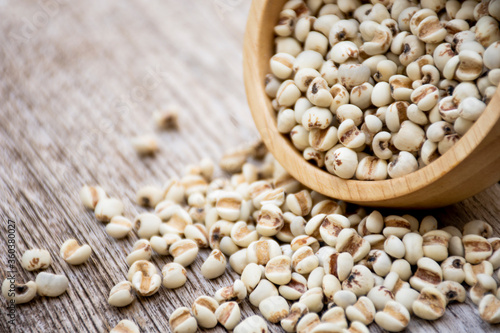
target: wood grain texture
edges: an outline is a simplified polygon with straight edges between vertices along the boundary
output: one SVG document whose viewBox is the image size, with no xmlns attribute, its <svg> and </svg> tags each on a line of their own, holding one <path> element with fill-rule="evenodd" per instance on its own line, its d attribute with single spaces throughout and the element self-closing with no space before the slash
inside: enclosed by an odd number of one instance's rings
<svg viewBox="0 0 500 333">
<path fill-rule="evenodd" d="M 279 14 L 286 0 L 254 0 L 250 13 L 244 47 L 244 62 L 245 82 L 248 101 L 257 127 L 267 146 L 273 153 L 278 161 L 285 166 L 288 172 L 298 180 L 313 189 L 323 194 L 344 200 L 370 206 L 425 208 L 442 207 L 462 200 L 475 194 L 500 180 L 500 90 L 499 88 L 483 114 L 467 133 L 450 149 L 443 156 L 424 168 L 400 178 L 376 181 L 345 180 L 335 176 L 305 160 L 300 152 L 292 144 L 288 136 L 278 133 L 276 122 L 276 113 L 273 109 L 269 98 L 265 93 L 264 79 L 266 74 L 270 73 L 269 60 L 274 50 L 274 39 L 273 28 L 278 20 Z"/>
<path fill-rule="evenodd" d="M 158 294 L 147 298 L 139 298 L 129 307 L 118 309 L 107 305 L 107 295 L 114 284 L 125 279 L 127 268 L 125 258 L 137 236 L 117 241 L 105 235 L 104 227 L 80 203 L 78 193 L 83 183 L 100 184 L 112 195 L 124 200 L 128 218 L 144 210 L 133 203 L 136 190 L 143 185 L 161 184 L 170 177 L 180 175 L 182 167 L 207 155 L 217 160 L 225 150 L 241 143 L 254 141 L 257 135 L 246 104 L 241 71 L 243 32 L 250 2 L 237 0 L 191 1 L 102 1 L 98 0 L 43 2 L 52 5 L 48 19 L 42 21 L 44 11 L 37 1 L 0 1 L 1 52 L 0 71 L 0 204 L 2 230 L 0 234 L 0 279 L 6 277 L 7 218 L 16 221 L 17 259 L 28 248 L 45 248 L 52 254 L 53 264 L 47 271 L 66 275 L 70 281 L 68 292 L 57 298 L 39 298 L 17 308 L 17 332 L 107 332 L 122 319 L 131 319 L 139 325 L 142 332 L 169 332 L 168 317 L 176 307 L 189 305 L 198 296 L 213 293 L 237 277 L 230 269 L 224 276 L 209 283 L 200 276 L 199 269 L 209 251 L 204 251 L 188 271 L 188 281 L 185 287 L 172 291 L 161 288 Z M 480 218 L 494 224 L 496 235 L 500 234 L 500 186 L 496 185 L 461 204 L 434 211 L 442 223 L 461 225 L 471 219 Z M 182 109 L 179 131 L 157 132 L 162 146 L 156 158 L 139 158 L 127 142 L 131 136 L 155 131 L 151 115 L 156 108 L 169 103 L 179 104 Z M 443 332 L 495 331 L 479 319 L 475 308 L 470 302 L 464 305 L 452 305 L 441 320 L 431 323 L 413 319 L 410 331 Z M 89 262 L 81 266 L 69 266 L 59 256 L 59 246 L 70 236 L 91 245 L 95 251 Z M 6 301 L 0 298 L 0 332 L 10 332 L 6 322 Z M 18 282 L 33 280 L 37 274 L 24 271 L 18 263 Z M 254 314 L 255 310 L 246 301 L 242 306 L 243 317 Z M 152 261 L 160 268 L 172 258 L 155 256 Z M 26 22 L 36 23 L 35 29 L 30 30 Z M 219 326 L 211 332 L 225 331 Z M 270 331 L 281 332 L 276 325 Z M 373 331 L 380 331 L 372 324 Z"/>
</svg>

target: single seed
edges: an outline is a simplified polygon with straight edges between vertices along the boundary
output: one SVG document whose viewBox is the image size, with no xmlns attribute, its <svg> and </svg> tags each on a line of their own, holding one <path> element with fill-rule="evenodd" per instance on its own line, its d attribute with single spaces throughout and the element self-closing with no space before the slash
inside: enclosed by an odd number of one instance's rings
<svg viewBox="0 0 500 333">
<path fill-rule="evenodd" d="M 163 286 L 169 289 L 173 289 L 178 288 L 182 286 L 186 283 L 187 279 L 187 272 L 185 268 L 181 265 L 177 263 L 168 263 L 162 268 L 163 282 Z"/>
<path fill-rule="evenodd" d="M 14 281 L 16 279 L 12 279 L 6 278 L 2 284 L 2 294 L 5 298 L 5 299 L 9 301 L 13 300 L 17 304 L 22 304 L 30 302 L 37 294 L 37 285 L 34 281 L 30 281 L 25 284 L 19 284 Z"/>
<path fill-rule="evenodd" d="M 201 272 L 204 277 L 208 279 L 213 279 L 218 277 L 224 274 L 226 267 L 226 258 L 224 254 L 219 250 L 215 249 L 210 254 L 201 267 Z"/>
<path fill-rule="evenodd" d="M 238 303 L 234 302 L 227 302 L 220 305 L 215 312 L 215 316 L 221 325 L 228 330 L 234 329 L 241 319 L 241 315 Z"/>
<path fill-rule="evenodd" d="M 158 150 L 159 149 L 157 140 L 155 136 L 153 135 L 149 135 L 145 135 L 137 136 L 132 138 L 130 142 L 132 146 L 136 151 L 139 155 L 151 155 L 155 154 Z"/>
<path fill-rule="evenodd" d="M 108 299 L 108 303 L 113 306 L 118 307 L 122 307 L 126 306 L 130 304 L 134 301 L 134 296 L 132 292 L 132 283 L 128 281 L 122 281 L 114 286 L 111 290 Z"/>
<path fill-rule="evenodd" d="M 192 317 L 190 312 L 187 307 L 182 307 L 177 309 L 170 315 L 169 320 L 169 324 L 172 329 L 173 333 L 192 333 L 196 332 L 198 327 L 196 319 Z"/>
<path fill-rule="evenodd" d="M 59 296 L 65 292 L 68 288 L 69 282 L 66 276 L 62 275 L 57 275 L 43 272 L 38 274 L 35 281 L 37 286 L 37 291 L 38 295 L 42 296 L 55 297 Z"/>
<path fill-rule="evenodd" d="M 95 213 L 96 219 L 102 222 L 109 222 L 113 217 L 117 216 L 122 215 L 124 208 L 123 203 L 119 200 L 115 198 L 102 198 L 97 204 L 94 211 Z"/>
<path fill-rule="evenodd" d="M 41 269 L 45 269 L 49 267 L 51 263 L 51 256 L 47 250 L 37 249 L 32 249 L 24 252 L 21 259 L 21 264 L 23 268 L 29 271 L 32 271 Z"/>
<path fill-rule="evenodd" d="M 112 333 L 140 333 L 139 327 L 133 322 L 129 320 L 122 320 L 109 332 Z"/>
<path fill-rule="evenodd" d="M 72 265 L 79 265 L 85 263 L 89 258 L 92 252 L 92 250 L 90 246 L 86 244 L 81 246 L 78 244 L 77 240 L 73 239 L 69 239 L 63 243 L 60 249 L 60 255 L 64 260 Z"/>
<path fill-rule="evenodd" d="M 84 185 L 80 191 L 80 198 L 84 206 L 89 209 L 95 209 L 96 206 L 100 200 L 107 197 L 106 193 L 102 187 L 98 186 L 94 186 Z"/>
</svg>

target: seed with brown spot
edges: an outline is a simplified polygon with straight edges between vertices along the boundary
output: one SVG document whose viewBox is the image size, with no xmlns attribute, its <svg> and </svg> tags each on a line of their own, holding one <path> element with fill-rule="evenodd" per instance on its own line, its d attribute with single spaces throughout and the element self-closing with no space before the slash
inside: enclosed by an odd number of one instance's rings
<svg viewBox="0 0 500 333">
<path fill-rule="evenodd" d="M 171 314 L 169 319 L 169 323 L 174 333 L 192 333 L 196 332 L 197 328 L 197 322 L 195 318 L 190 315 L 189 309 L 185 307 L 182 307 L 177 309 Z"/>
<path fill-rule="evenodd" d="M 215 311 L 216 311 L 219 305 L 217 301 L 211 297 L 207 296 L 199 296 L 194 302 L 192 306 L 192 312 L 197 321 L 198 325 L 204 328 L 212 328 L 216 326 L 218 321 L 215 315 Z"/>
<path fill-rule="evenodd" d="M 492 249 L 491 245 L 485 238 L 478 235 L 469 234 L 464 236 L 462 240 L 464 247 L 465 255 L 465 259 L 472 264 L 477 264 L 483 261 L 488 259 L 492 253 Z"/>
<path fill-rule="evenodd" d="M 493 295 L 489 294 L 484 297 L 481 301 L 479 305 L 479 313 L 481 318 L 485 321 L 491 324 L 496 324 L 500 323 L 500 300 Z"/>
<path fill-rule="evenodd" d="M 24 252 L 21 259 L 21 264 L 24 269 L 30 271 L 47 268 L 51 263 L 51 257 L 48 251 L 40 249 L 32 249 Z"/>
<path fill-rule="evenodd" d="M 419 296 L 415 302 L 414 302 L 412 307 L 414 314 L 423 319 L 430 320 L 435 320 L 443 316 L 445 312 L 447 301 L 445 296 L 435 288 L 431 287 L 424 287 L 421 291 Z"/>
</svg>

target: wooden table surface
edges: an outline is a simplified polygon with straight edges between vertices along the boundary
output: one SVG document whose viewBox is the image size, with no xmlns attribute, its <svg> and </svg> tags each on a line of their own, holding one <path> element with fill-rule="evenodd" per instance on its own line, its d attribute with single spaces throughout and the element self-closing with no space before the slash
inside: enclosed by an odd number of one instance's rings
<svg viewBox="0 0 500 333">
<path fill-rule="evenodd" d="M 153 297 L 137 299 L 131 306 L 121 309 L 108 306 L 107 295 L 114 284 L 125 279 L 127 268 L 125 258 L 137 236 L 118 241 L 107 236 L 101 223 L 81 205 L 78 194 L 83 183 L 100 184 L 112 195 L 124 200 L 127 217 L 132 218 L 143 209 L 134 204 L 135 191 L 141 186 L 151 184 L 162 185 L 169 177 L 179 176 L 183 167 L 208 155 L 216 161 L 225 150 L 242 143 L 254 141 L 257 136 L 246 102 L 242 77 L 242 42 L 249 0 L 182 1 L 138 0 L 133 1 L 1 0 L 0 5 L 0 164 L 0 203 L 2 226 L 0 241 L 0 278 L 6 277 L 7 225 L 8 218 L 16 222 L 16 258 L 29 248 L 45 248 L 51 253 L 54 262 L 47 271 L 67 275 L 71 284 L 67 293 L 57 298 L 40 298 L 16 308 L 17 329 L 7 326 L 6 300 L 0 301 L 0 332 L 107 332 L 122 319 L 131 319 L 139 325 L 142 332 L 169 332 L 168 317 L 176 307 L 190 305 L 195 298 L 229 284 L 237 276 L 230 271 L 209 284 L 199 275 L 199 268 L 208 254 L 205 250 L 188 271 L 188 281 L 184 287 L 173 291 L 162 288 Z M 472 219 L 483 219 L 495 225 L 495 234 L 500 235 L 500 185 L 497 184 L 465 202 L 429 213 L 437 214 L 442 225 L 460 225 Z M 407 331 L 466 332 L 499 330 L 482 322 L 474 305 L 470 301 L 462 305 L 451 305 L 443 318 L 435 322 L 412 321 Z M 162 148 L 155 158 L 140 158 L 130 146 L 129 137 L 156 131 L 151 116 L 154 110 L 168 104 L 180 105 L 180 130 L 157 132 Z M 60 245 L 71 236 L 91 245 L 95 251 L 88 263 L 77 267 L 66 264 L 58 255 Z M 18 263 L 17 282 L 35 280 L 35 273 L 23 271 Z M 241 307 L 245 318 L 255 311 L 246 301 Z M 170 258 L 154 256 L 152 261 L 161 268 Z M 271 331 L 280 332 L 279 327 L 273 325 Z M 224 331 L 219 325 L 214 331 Z"/>
</svg>

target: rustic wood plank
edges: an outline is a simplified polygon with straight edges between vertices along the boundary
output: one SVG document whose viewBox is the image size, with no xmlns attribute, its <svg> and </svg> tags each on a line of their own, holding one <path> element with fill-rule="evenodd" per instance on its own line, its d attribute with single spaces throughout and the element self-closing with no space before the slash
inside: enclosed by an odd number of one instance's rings
<svg viewBox="0 0 500 333">
<path fill-rule="evenodd" d="M 106 235 L 103 226 L 79 203 L 78 192 L 83 183 L 99 183 L 111 194 L 124 200 L 128 217 L 144 210 L 133 203 L 136 189 L 145 184 L 161 184 L 172 176 L 178 176 L 185 165 L 206 156 L 218 159 L 224 150 L 254 140 L 257 136 L 245 99 L 241 69 L 242 39 L 249 2 L 237 0 L 189 1 L 133 1 L 127 2 L 90 0 L 84 2 L 48 1 L 52 8 L 45 21 L 41 20 L 44 12 L 37 1 L 4 1 L 0 3 L 1 52 L 0 71 L 0 208 L 2 213 L 1 254 L 6 248 L 6 222 L 8 218 L 16 221 L 17 257 L 31 247 L 45 248 L 51 252 L 54 263 L 48 271 L 66 274 L 71 282 L 68 292 L 57 299 L 39 298 L 17 308 L 18 332 L 107 332 L 121 319 L 132 319 L 139 324 L 143 332 L 169 332 L 168 317 L 176 307 L 190 304 L 197 296 L 213 293 L 237 277 L 230 272 L 208 284 L 198 272 L 209 251 L 204 251 L 188 271 L 189 279 L 185 287 L 172 291 L 162 290 L 150 298 L 140 298 L 126 309 L 115 309 L 106 303 L 111 286 L 125 278 L 127 268 L 125 258 L 135 239 L 135 235 L 117 242 Z M 474 218 L 483 219 L 495 225 L 495 232 L 499 235 L 500 185 L 495 186 L 460 204 L 434 211 L 443 223 L 460 225 Z M 170 102 L 182 106 L 179 131 L 156 132 L 163 146 L 156 158 L 139 158 L 128 143 L 130 136 L 155 131 L 150 115 L 157 108 Z M 442 319 L 433 323 L 414 320 L 408 328 L 412 331 L 494 331 L 492 327 L 480 321 L 474 306 L 468 303 L 464 305 L 453 305 Z M 68 266 L 58 255 L 60 244 L 71 236 L 93 246 L 94 252 L 89 262 L 79 267 Z M 2 297 L 1 306 L 0 332 L 7 332 L 5 301 Z M 19 41 L 27 22 L 36 24 L 28 39 Z M 23 271 L 19 265 L 18 281 L 35 279 L 35 273 Z M 245 302 L 242 307 L 244 318 L 257 310 Z M 153 261 L 160 268 L 172 259 L 154 256 Z M 2 260 L 0 278 L 5 278 L 6 270 Z M 272 326 L 273 333 L 280 331 L 278 326 Z M 211 331 L 224 331 L 220 326 Z"/>
</svg>

